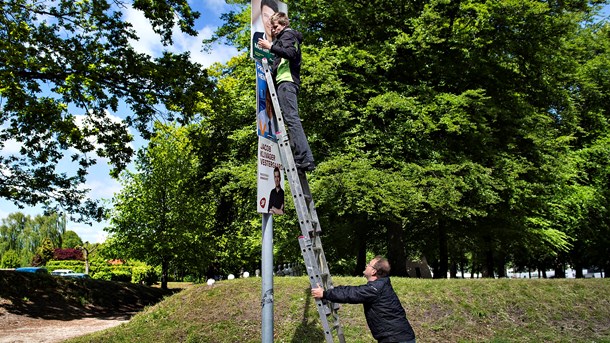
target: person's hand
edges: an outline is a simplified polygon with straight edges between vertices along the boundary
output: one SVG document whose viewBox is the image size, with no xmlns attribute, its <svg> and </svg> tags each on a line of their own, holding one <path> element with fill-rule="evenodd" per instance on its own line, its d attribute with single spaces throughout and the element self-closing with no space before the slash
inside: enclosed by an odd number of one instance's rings
<svg viewBox="0 0 610 343">
<path fill-rule="evenodd" d="M 265 39 L 259 38 L 258 41 L 258 45 L 260 48 L 267 49 L 267 50 L 271 48 L 271 43 Z"/>
<path fill-rule="evenodd" d="M 316 284 L 317 286 L 316 288 L 312 288 L 311 290 L 311 294 L 314 298 L 319 299 L 323 298 L 324 289 L 318 284 Z"/>
<path fill-rule="evenodd" d="M 269 211 L 269 213 L 274 214 L 284 214 L 284 211 L 282 209 L 278 209 L 274 207 L 272 207 Z"/>
</svg>

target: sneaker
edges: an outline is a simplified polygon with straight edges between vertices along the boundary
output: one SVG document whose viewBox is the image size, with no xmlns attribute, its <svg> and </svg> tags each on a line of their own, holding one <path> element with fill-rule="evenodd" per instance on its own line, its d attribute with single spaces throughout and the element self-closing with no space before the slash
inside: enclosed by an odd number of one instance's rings
<svg viewBox="0 0 610 343">
<path fill-rule="evenodd" d="M 315 163 L 313 162 L 305 162 L 301 163 L 296 163 L 296 166 L 298 170 L 303 171 L 307 171 L 307 172 L 315 170 Z"/>
</svg>

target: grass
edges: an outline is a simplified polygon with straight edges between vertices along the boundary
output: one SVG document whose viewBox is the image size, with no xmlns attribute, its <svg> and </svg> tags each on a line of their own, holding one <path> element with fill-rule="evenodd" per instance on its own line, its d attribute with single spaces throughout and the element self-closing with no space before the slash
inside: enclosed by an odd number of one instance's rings
<svg viewBox="0 0 610 343">
<path fill-rule="evenodd" d="M 532 280 L 522 279 L 480 280 L 440 280 L 393 278 L 392 283 L 399 296 L 420 342 L 610 342 L 610 279 L 568 279 Z M 212 286 L 193 285 L 134 316 L 130 322 L 111 329 L 67 341 L 72 343 L 81 342 L 261 342 L 261 278 L 250 278 L 218 282 Z M 279 277 L 274 279 L 274 342 L 325 342 L 315 305 L 310 296 L 307 277 Z M 345 305 L 340 309 L 340 318 L 347 342 L 375 342 L 367 328 L 361 305 Z M 358 285 L 364 282 L 364 278 L 334 277 L 335 285 Z"/>
<path fill-rule="evenodd" d="M 12 314 L 25 315 L 36 318 L 70 320 L 85 317 L 113 316 L 117 313 L 131 313 L 141 311 L 147 306 L 157 303 L 167 296 L 177 292 L 178 290 L 165 290 L 128 283 L 86 279 L 68 279 L 54 276 L 10 271 L 0 271 L 0 306 Z"/>
</svg>

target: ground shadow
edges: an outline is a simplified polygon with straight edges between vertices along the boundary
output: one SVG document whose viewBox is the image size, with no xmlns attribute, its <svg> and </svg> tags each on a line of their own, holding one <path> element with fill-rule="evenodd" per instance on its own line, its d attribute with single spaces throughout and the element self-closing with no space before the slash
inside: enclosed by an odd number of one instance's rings
<svg viewBox="0 0 610 343">
<path fill-rule="evenodd" d="M 33 318 L 60 320 L 71 320 L 85 318 L 116 319 L 128 319 L 146 306 L 152 305 L 160 301 L 167 296 L 179 290 L 166 290 L 127 283 L 88 279 L 68 279 L 47 275 L 41 275 L 29 273 L 20 273 L 12 271 L 0 271 L 0 306 L 11 314 L 27 316 Z"/>
<path fill-rule="evenodd" d="M 309 314 L 309 309 L 313 300 L 310 288 L 306 288 L 304 291 L 304 295 L 305 303 L 303 309 L 303 313 L 301 322 L 297 328 L 291 341 L 291 343 L 301 343 L 324 342 L 325 340 L 324 333 L 321 326 L 320 319 L 317 315 L 313 316 Z"/>
</svg>

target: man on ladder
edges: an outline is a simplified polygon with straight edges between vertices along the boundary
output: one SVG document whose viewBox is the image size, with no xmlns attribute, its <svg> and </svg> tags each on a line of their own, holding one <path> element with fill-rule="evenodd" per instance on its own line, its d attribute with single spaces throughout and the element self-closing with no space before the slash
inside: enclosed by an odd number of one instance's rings
<svg viewBox="0 0 610 343">
<path fill-rule="evenodd" d="M 313 171 L 315 167 L 314 159 L 302 126 L 298 111 L 298 93 L 300 84 L 301 50 L 301 44 L 304 36 L 299 32 L 289 27 L 289 20 L 286 14 L 282 12 L 275 12 L 270 19 L 273 37 L 273 43 L 263 39 L 259 39 L 258 44 L 262 49 L 267 49 L 276 56 L 273 64 L 272 71 L 277 89 L 278 99 L 284 119 L 288 126 L 291 143 L 294 145 L 294 158 L 297 168 L 301 171 Z"/>
<path fill-rule="evenodd" d="M 279 131 L 278 138 L 281 159 L 288 178 L 302 235 L 298 238 L 311 286 L 323 285 L 325 289 L 332 289 L 332 280 L 326 260 L 319 235 L 321 231 L 315 207 L 305 172 L 314 170 L 315 166 L 313 156 L 303 130 L 298 113 L 297 97 L 300 81 L 301 49 L 300 45 L 303 40 L 302 34 L 289 28 L 289 22 L 286 14 L 282 12 L 277 12 L 270 19 L 273 36 L 273 44 L 263 40 L 257 41 L 260 48 L 267 49 L 275 55 L 273 68 L 270 68 L 266 58 L 262 59 L 262 63 L 268 88 L 278 120 Z M 339 343 L 346 343 L 337 312 L 340 306 L 321 299 L 316 299 L 316 308 L 320 316 L 323 332 L 327 343 L 334 343 L 334 332 Z M 284 134 L 285 130 L 284 119 L 289 127 L 289 139 Z M 277 89 L 273 86 L 278 83 Z"/>
</svg>

